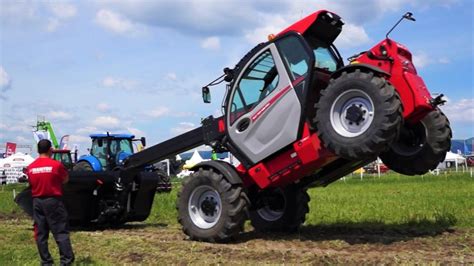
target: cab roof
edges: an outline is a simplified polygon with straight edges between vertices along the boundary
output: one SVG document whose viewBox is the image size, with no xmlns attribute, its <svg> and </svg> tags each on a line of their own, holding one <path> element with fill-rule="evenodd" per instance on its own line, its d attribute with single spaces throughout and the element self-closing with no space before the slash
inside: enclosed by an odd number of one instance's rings
<svg viewBox="0 0 474 266">
<path fill-rule="evenodd" d="M 135 136 L 131 134 L 107 134 L 109 135 L 102 133 L 98 134 L 91 134 L 90 137 L 93 138 L 106 138 L 108 137 L 122 139 L 131 139 L 135 138 Z"/>
<path fill-rule="evenodd" d="M 307 37 L 311 36 L 316 38 L 320 40 L 329 45 L 337 38 L 341 31 L 344 23 L 340 17 L 336 14 L 332 12 L 325 10 L 319 10 L 296 22 L 277 34 L 277 36 L 281 36 L 289 32 L 295 32 Z"/>
</svg>

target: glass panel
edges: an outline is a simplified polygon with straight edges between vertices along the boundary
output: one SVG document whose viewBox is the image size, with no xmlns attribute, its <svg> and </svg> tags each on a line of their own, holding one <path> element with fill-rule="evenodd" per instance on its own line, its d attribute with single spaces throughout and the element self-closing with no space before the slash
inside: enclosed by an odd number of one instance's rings
<svg viewBox="0 0 474 266">
<path fill-rule="evenodd" d="M 295 36 L 290 36 L 277 41 L 277 45 L 283 60 L 287 66 L 290 71 L 289 75 L 292 80 L 294 80 L 302 76 L 306 76 L 308 72 L 309 66 L 310 58 L 303 45 L 299 39 Z"/>
<path fill-rule="evenodd" d="M 98 139 L 94 139 L 92 144 L 91 151 L 91 155 L 95 156 L 100 162 L 102 166 L 103 169 L 105 169 L 107 164 L 106 163 L 107 145 L 107 141 L 103 141 L 101 148 L 98 144 Z"/>
<path fill-rule="evenodd" d="M 315 49 L 314 48 L 315 62 L 315 67 L 326 70 L 327 71 L 333 72 L 337 70 L 337 62 L 336 60 L 328 48 L 319 47 Z"/>
<path fill-rule="evenodd" d="M 271 52 L 267 50 L 251 63 L 248 69 L 244 73 L 236 88 L 231 105 L 230 122 L 231 124 L 242 115 L 250 111 L 277 87 L 279 79 L 278 73 Z"/>
</svg>

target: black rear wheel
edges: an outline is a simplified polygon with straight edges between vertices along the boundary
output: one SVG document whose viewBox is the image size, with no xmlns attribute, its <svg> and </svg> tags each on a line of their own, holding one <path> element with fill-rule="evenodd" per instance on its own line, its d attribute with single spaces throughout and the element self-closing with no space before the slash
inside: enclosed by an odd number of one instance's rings
<svg viewBox="0 0 474 266">
<path fill-rule="evenodd" d="M 412 125 L 407 124 L 402 127 L 399 138 L 396 142 L 392 143 L 389 150 L 380 155 L 383 162 L 391 169 L 399 173 L 406 175 L 420 175 L 436 168 L 440 162 L 444 161 L 446 154 L 451 149 L 451 140 L 452 134 L 449 121 L 445 115 L 439 110 L 434 110 L 428 114 L 416 124 Z"/>
<path fill-rule="evenodd" d="M 306 215 L 309 210 L 308 203 L 310 199 L 305 189 L 303 189 L 293 186 L 289 186 L 285 188 L 276 188 L 267 190 L 260 192 L 255 199 L 254 205 L 250 213 L 250 218 L 252 226 L 258 231 L 264 232 L 268 231 L 285 232 L 294 232 L 304 223 Z"/>
<path fill-rule="evenodd" d="M 331 80 L 327 88 L 321 91 L 319 101 L 315 104 L 316 114 L 313 124 L 325 146 L 340 156 L 347 159 L 362 159 L 376 156 L 388 148 L 388 145 L 396 139 L 402 122 L 402 106 L 398 95 L 395 90 L 384 78 L 376 76 L 371 72 L 363 72 L 357 69 L 353 72 L 344 72 L 338 77 Z"/>
<path fill-rule="evenodd" d="M 87 162 L 85 161 L 82 161 L 78 162 L 75 166 L 74 164 L 73 170 L 76 171 L 93 171 L 93 170 L 92 166 Z"/>
</svg>

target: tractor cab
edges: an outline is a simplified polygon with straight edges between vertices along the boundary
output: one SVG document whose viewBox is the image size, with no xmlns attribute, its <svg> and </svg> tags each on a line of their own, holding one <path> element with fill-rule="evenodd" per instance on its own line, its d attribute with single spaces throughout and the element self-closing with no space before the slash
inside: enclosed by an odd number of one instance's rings
<svg viewBox="0 0 474 266">
<path fill-rule="evenodd" d="M 52 158 L 57 161 L 61 162 L 68 170 L 72 170 L 73 166 L 73 162 L 70 150 L 60 149 L 54 149 L 53 152 Z"/>
<path fill-rule="evenodd" d="M 112 170 L 116 167 L 121 165 L 126 158 L 133 154 L 133 141 L 139 140 L 144 147 L 146 145 L 145 138 L 135 139 L 135 136 L 130 134 L 108 134 L 94 134 L 90 135 L 92 142 L 89 155 L 82 156 L 79 160 L 74 169 L 76 170 L 101 171 L 108 171 Z"/>
</svg>

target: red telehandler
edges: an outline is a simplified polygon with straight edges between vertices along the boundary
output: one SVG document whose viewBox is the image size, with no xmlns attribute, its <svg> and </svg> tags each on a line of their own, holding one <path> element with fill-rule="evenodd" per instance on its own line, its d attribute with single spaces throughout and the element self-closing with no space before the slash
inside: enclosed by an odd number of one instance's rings
<svg viewBox="0 0 474 266">
<path fill-rule="evenodd" d="M 389 168 L 406 175 L 422 174 L 436 167 L 450 148 L 451 131 L 448 118 L 436 107 L 444 102 L 441 96 L 432 98 L 421 77 L 417 75 L 410 51 L 404 46 L 389 38 L 388 34 L 404 19 L 415 21 L 411 13 L 406 13 L 387 34 L 386 38 L 369 50 L 349 58 L 350 64 L 345 66 L 338 51 L 333 43 L 341 31 L 343 23 L 339 16 L 331 12 L 323 10 L 309 15 L 253 49 L 232 69 L 225 69 L 223 79 L 228 82 L 223 108 L 224 116 L 217 119 L 218 132 L 209 143 L 216 151 L 228 150 L 242 163 L 237 167 L 217 161 L 205 162 L 194 167 L 195 172 L 184 181 L 178 200 L 179 221 L 185 233 L 192 239 L 203 241 L 224 241 L 240 233 L 245 220 L 249 217 L 254 229 L 261 231 L 294 231 L 304 222 L 308 207 L 309 196 L 306 191 L 309 187 L 325 186 L 373 160 L 379 156 Z M 204 102 L 210 101 L 209 85 L 203 88 Z"/>
<path fill-rule="evenodd" d="M 258 231 L 294 231 L 304 222 L 309 200 L 307 189 L 316 186 L 325 186 L 380 157 L 389 168 L 406 175 L 422 174 L 436 167 L 450 148 L 451 131 L 449 122 L 437 106 L 443 103 L 442 95 L 432 98 L 412 62 L 412 56 L 407 48 L 388 37 L 369 50 L 352 57 L 349 65 L 344 65 L 342 58 L 333 43 L 341 31 L 344 23 L 338 15 L 322 9 L 295 23 L 266 42 L 258 45 L 245 55 L 233 69 L 226 68 L 222 76 L 201 89 L 204 102 L 210 102 L 210 86 L 226 81 L 227 89 L 222 108 L 224 115 L 217 118 L 210 116 L 202 120 L 202 126 L 131 155 L 111 171 L 92 172 L 84 171 L 70 171 L 70 181 L 65 187 L 64 197 L 71 220 L 99 223 L 122 223 L 130 221 L 142 221 L 148 217 L 160 177 L 152 171 L 145 171 L 149 165 L 204 144 L 211 146 L 215 152 L 230 151 L 241 163 L 237 167 L 222 161 L 205 161 L 190 169 L 195 172 L 183 181 L 177 204 L 179 221 L 185 233 L 193 240 L 216 242 L 225 241 L 239 234 L 247 218 Z M 411 13 L 406 13 L 392 29 L 404 19 L 414 20 Z M 31 200 L 26 197 L 18 203 L 23 206 L 31 205 Z"/>
</svg>

